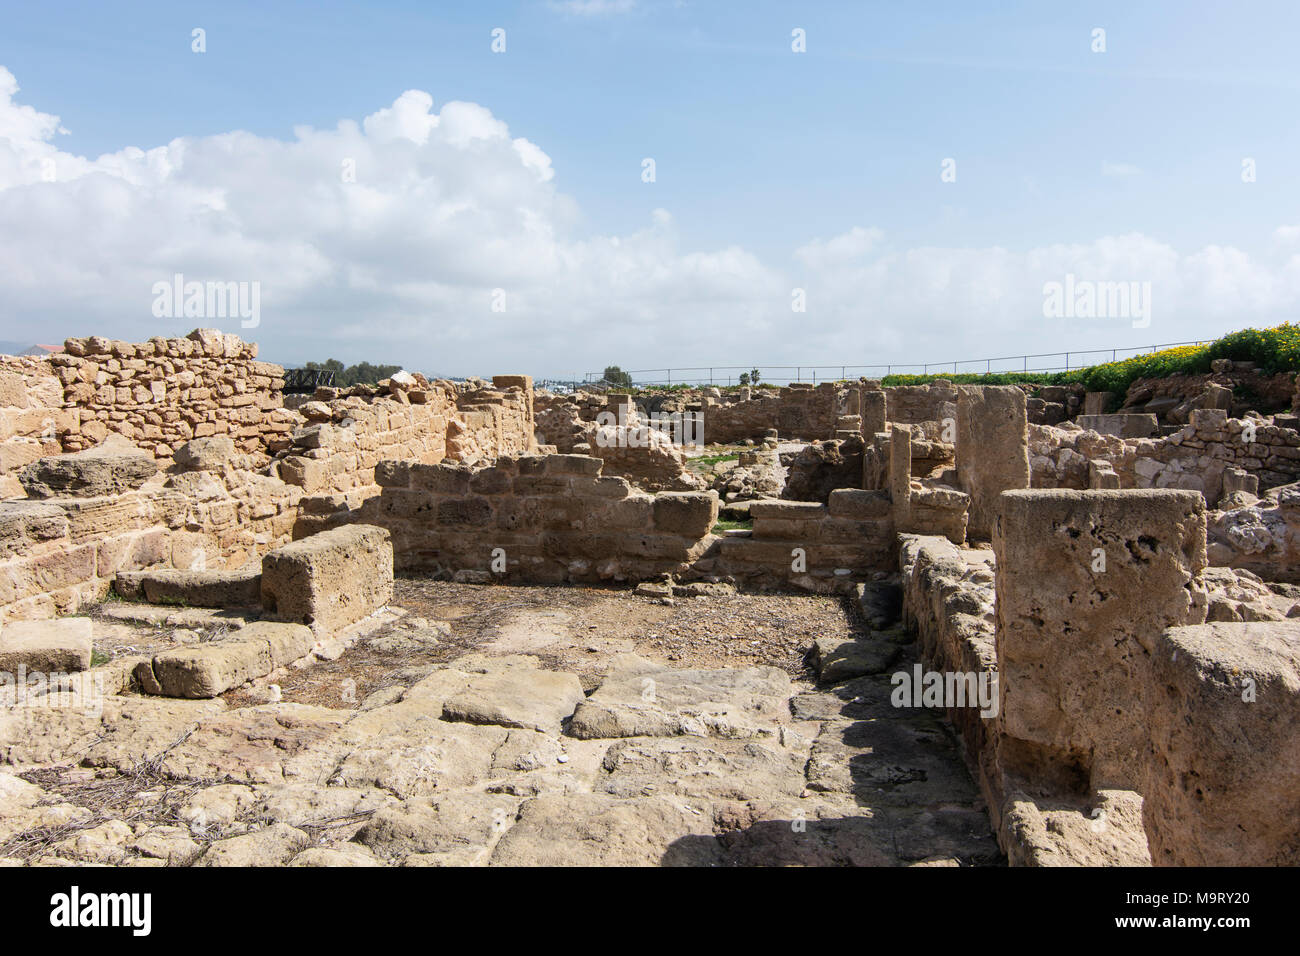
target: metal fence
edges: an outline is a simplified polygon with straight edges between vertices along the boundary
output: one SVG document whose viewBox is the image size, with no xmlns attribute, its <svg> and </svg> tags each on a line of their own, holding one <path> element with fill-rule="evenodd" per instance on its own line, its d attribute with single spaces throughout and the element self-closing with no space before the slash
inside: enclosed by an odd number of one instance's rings
<svg viewBox="0 0 1300 956">
<path fill-rule="evenodd" d="M 952 374 L 1041 373 L 1067 371 L 1175 347 L 1208 344 L 1209 339 L 1138 347 L 1084 350 L 926 363 L 896 363 L 869 365 L 763 365 L 627 370 L 622 370 L 637 386 L 662 385 L 726 386 L 740 384 L 740 375 L 757 370 L 760 374 L 760 381 L 767 384 L 816 383 L 862 378 L 879 378 L 896 374 Z M 605 373 L 601 372 L 585 372 L 583 385 L 601 384 Z"/>
</svg>

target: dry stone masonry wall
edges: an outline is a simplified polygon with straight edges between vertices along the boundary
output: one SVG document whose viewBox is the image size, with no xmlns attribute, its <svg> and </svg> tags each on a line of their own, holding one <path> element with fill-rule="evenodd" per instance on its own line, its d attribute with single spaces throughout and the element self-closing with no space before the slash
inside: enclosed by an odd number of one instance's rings
<svg viewBox="0 0 1300 956">
<path fill-rule="evenodd" d="M 1118 398 L 1062 387 L 922 385 L 884 389 L 869 381 L 657 396 L 634 410 L 625 396 L 536 394 L 527 375 L 449 383 L 404 372 L 379 385 L 325 390 L 285 408 L 282 371 L 236 337 L 198 329 L 187 337 L 130 344 L 95 337 L 69 340 L 62 355 L 0 359 L 0 644 L 3 660 L 44 661 L 84 671 L 91 656 L 77 613 L 115 587 L 126 597 L 246 608 L 261 619 L 230 638 L 135 658 L 114 671 L 120 688 L 197 705 L 312 659 L 334 660 L 347 649 L 344 636 L 393 600 L 393 569 L 475 583 L 622 584 L 669 602 L 679 587 L 860 593 L 864 615 L 892 635 L 886 648 L 816 646 L 815 665 L 830 684 L 875 653 L 875 679 L 912 635 L 921 659 L 944 678 L 996 684 L 992 708 L 943 697 L 938 703 L 955 729 L 1005 855 L 1012 864 L 1300 864 L 1300 532 L 1300 436 L 1292 417 L 1245 410 L 1220 380 L 1199 382 L 1197 395 L 1131 392 L 1121 421 L 1110 420 Z M 515 729 L 587 740 L 645 730 L 675 738 L 701 727 L 717 737 L 742 725 L 645 714 L 635 673 L 587 697 L 575 676 L 464 666 L 510 694 L 489 699 L 458 685 L 438 711 L 449 727 L 509 720 Z M 701 414 L 706 442 L 758 444 L 740 464 L 781 475 L 763 499 L 741 502 L 749 527 L 720 526 L 718 493 L 704 490 L 674 441 L 626 442 L 656 412 Z M 850 774 L 827 743 L 804 759 L 810 779 Z M 903 628 L 890 628 L 867 596 L 901 589 Z M 346 719 L 326 711 L 332 733 Z M 611 410 L 627 422 L 601 424 Z"/>
</svg>

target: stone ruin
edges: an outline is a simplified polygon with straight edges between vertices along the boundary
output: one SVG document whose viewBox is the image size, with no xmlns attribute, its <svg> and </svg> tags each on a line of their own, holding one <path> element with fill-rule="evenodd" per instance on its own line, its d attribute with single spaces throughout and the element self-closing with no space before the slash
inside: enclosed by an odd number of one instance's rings
<svg viewBox="0 0 1300 956">
<path fill-rule="evenodd" d="M 284 372 L 235 336 L 202 330 L 140 344 L 76 338 L 50 358 L 0 358 L 0 836 L 0 863 L 160 865 L 733 864 L 1293 865 L 1300 862 L 1300 439 L 1292 411 L 1242 408 L 1225 382 L 1252 369 L 1218 367 L 1193 396 L 1147 382 L 1123 400 L 1061 387 L 930 385 L 883 388 L 875 381 L 631 397 L 537 392 L 526 375 L 450 383 L 403 372 L 382 383 L 285 399 Z M 844 604 L 856 628 L 811 640 L 803 672 L 772 665 L 699 667 L 595 642 L 608 623 L 583 624 L 568 645 L 538 643 L 556 618 L 535 615 L 481 647 L 456 650 L 455 625 L 418 618 L 402 606 L 435 579 L 472 597 L 526 585 L 562 593 L 623 595 L 662 629 L 718 601 L 725 617 L 761 595 L 805 594 Z M 284 698 L 282 690 L 364 654 L 432 654 L 435 662 L 391 673 L 365 697 L 333 703 Z M 157 787 L 131 795 L 156 816 L 89 810 L 76 781 L 142 780 L 145 766 Z M 708 481 L 691 462 L 716 447 L 736 448 L 735 462 Z M 664 417 L 702 426 L 703 449 L 681 444 Z"/>
</svg>

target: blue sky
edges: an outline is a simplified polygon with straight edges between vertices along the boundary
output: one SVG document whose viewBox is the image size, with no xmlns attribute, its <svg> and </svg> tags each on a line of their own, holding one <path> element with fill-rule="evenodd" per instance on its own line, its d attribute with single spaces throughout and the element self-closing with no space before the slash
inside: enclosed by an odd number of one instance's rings
<svg viewBox="0 0 1300 956">
<path fill-rule="evenodd" d="M 322 357 L 385 360 L 419 342 L 417 367 L 449 373 L 567 373 L 572 366 L 897 361 L 1179 341 L 1291 318 L 1300 293 L 1292 234 L 1300 218 L 1300 125 L 1295 122 L 1300 75 L 1294 51 L 1300 8 L 1290 3 L 662 3 L 437 3 L 3 4 L 0 62 L 18 82 L 12 102 L 55 117 L 67 132 L 47 139 L 59 152 L 86 159 L 245 131 L 259 142 L 292 142 L 301 127 L 325 132 L 390 106 L 407 90 L 427 91 L 435 114 L 449 101 L 475 102 L 550 158 L 547 195 L 489 211 L 500 183 L 462 184 L 483 258 L 421 304 L 388 301 L 394 275 L 317 295 L 304 285 L 278 297 L 254 336 L 274 361 Z M 123 277 L 143 258 L 169 270 L 187 265 L 160 246 L 117 263 L 106 246 L 87 250 L 75 297 L 56 276 L 0 273 L 0 339 L 23 340 L 43 326 L 83 334 L 120 321 L 120 337 L 141 336 L 140 303 Z M 1152 280 L 1152 323 L 1054 323 L 1041 315 L 1042 282 L 1068 270 L 1098 279 Z M 490 258 L 538 254 L 512 245 L 524 222 L 545 221 L 567 273 L 551 282 L 545 269 L 491 275 Z M 252 249 L 314 245 L 310 226 L 287 209 L 277 231 L 242 236 Z M 465 313 L 495 287 L 522 290 L 510 320 Z M 215 278 L 277 280 L 251 253 L 226 257 Z M 474 161 L 450 171 L 431 155 L 410 172 L 438 183 L 476 176 Z M 77 243 L 117 206 L 76 197 L 89 224 L 59 234 Z M 347 242 L 323 252 L 312 282 L 347 271 Z M 410 262 L 410 282 L 441 275 L 436 241 Z M 858 228 L 869 235 L 844 258 L 815 252 Z M 13 198 L 0 206 L 4 232 L 28 229 Z M 417 207 L 428 192 L 387 182 L 388 196 Z M 807 288 L 808 313 L 789 315 L 791 287 Z M 612 242 L 626 259 L 589 255 L 594 239 Z M 190 52 L 192 28 L 206 30 L 207 52 Z M 493 28 L 506 29 L 506 53 L 490 52 Z M 806 30 L 807 53 L 790 51 L 793 28 Z M 64 184 L 0 181 L 5 192 Z M 642 158 L 655 158 L 656 182 L 641 182 Z M 940 163 L 956 159 L 956 182 L 940 182 Z M 1257 182 L 1241 182 L 1244 157 L 1256 161 Z M 1106 52 L 1091 51 L 1093 28 L 1106 29 Z M 96 304 L 95 272 L 116 308 Z M 212 175 L 211 190 L 232 189 L 225 173 Z M 189 274 L 215 268 L 200 254 Z M 171 189 L 173 179 L 133 187 Z"/>
</svg>

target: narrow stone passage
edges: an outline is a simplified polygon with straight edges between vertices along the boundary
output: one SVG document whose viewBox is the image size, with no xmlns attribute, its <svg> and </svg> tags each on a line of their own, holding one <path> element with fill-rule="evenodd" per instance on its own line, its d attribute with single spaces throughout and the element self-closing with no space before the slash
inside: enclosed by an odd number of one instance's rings
<svg viewBox="0 0 1300 956">
<path fill-rule="evenodd" d="M 462 865 L 799 865 L 992 864 L 1001 859 L 950 730 L 933 711 L 892 707 L 888 671 L 912 665 L 911 647 L 897 627 L 873 632 L 837 598 L 719 593 L 683 598 L 667 617 L 663 603 L 624 591 L 470 586 L 399 579 L 394 606 L 345 639 L 343 653 L 310 666 L 285 668 L 211 700 L 178 700 L 122 693 L 106 697 L 100 713 L 27 701 L 0 718 L 0 856 L 7 864 L 105 863 L 139 865 L 329 864 Z M 118 604 L 91 619 L 98 652 L 121 655 L 178 641 L 215 653 L 262 626 L 225 613 Z M 744 647 L 734 666 L 719 666 L 731 647 Z M 817 672 L 837 683 L 816 685 Z"/>
</svg>

